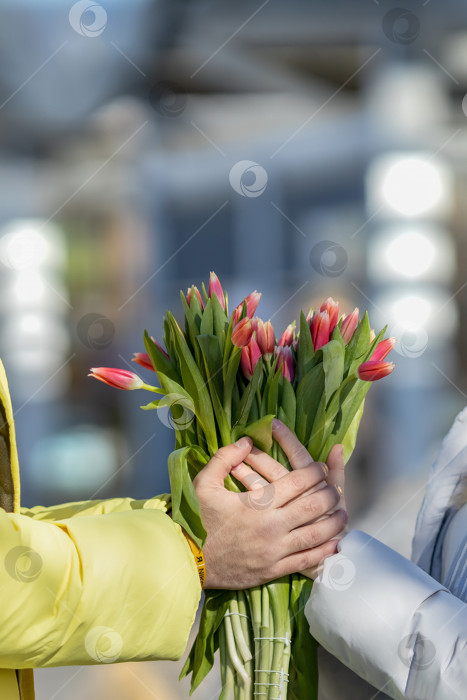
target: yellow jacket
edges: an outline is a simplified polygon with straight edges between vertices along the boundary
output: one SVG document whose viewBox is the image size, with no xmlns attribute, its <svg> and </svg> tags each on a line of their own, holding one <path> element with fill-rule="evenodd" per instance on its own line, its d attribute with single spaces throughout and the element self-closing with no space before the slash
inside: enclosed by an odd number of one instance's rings
<svg viewBox="0 0 467 700">
<path fill-rule="evenodd" d="M 179 526 L 166 515 L 169 496 L 136 501 L 129 498 L 74 503 L 45 508 L 20 509 L 19 471 L 12 408 L 4 369 L 0 360 L 0 519 L 0 587 L 2 598 L 0 609 L 0 700 L 34 700 L 32 668 L 158 659 L 177 659 L 183 654 L 196 613 L 201 591 L 197 569 L 188 544 Z"/>
</svg>

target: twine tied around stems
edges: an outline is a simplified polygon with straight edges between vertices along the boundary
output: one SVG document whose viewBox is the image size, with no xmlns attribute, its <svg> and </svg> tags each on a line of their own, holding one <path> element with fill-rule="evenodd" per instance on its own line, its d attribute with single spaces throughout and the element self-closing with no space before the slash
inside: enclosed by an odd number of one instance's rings
<svg viewBox="0 0 467 700">
<path fill-rule="evenodd" d="M 279 676 L 279 683 L 271 683 L 256 681 L 255 679 L 254 685 L 255 687 L 259 685 L 264 686 L 271 687 L 275 687 L 279 688 L 279 697 L 272 700 L 282 700 L 282 692 L 284 688 L 284 684 L 289 682 L 289 674 L 285 672 L 281 669 L 280 671 L 276 671 L 272 669 L 269 670 L 265 669 L 255 669 L 255 673 L 263 672 L 268 673 L 277 673 Z M 267 692 L 254 691 L 254 696 L 268 696 Z M 274 638 L 277 639 L 284 639 L 282 638 Z M 270 639 L 268 638 L 262 638 L 265 639 Z"/>
<path fill-rule="evenodd" d="M 243 617 L 247 619 L 250 619 L 248 615 L 243 614 L 239 612 L 226 612 L 224 615 L 224 617 L 232 616 L 233 615 L 237 615 L 241 617 Z"/>
</svg>

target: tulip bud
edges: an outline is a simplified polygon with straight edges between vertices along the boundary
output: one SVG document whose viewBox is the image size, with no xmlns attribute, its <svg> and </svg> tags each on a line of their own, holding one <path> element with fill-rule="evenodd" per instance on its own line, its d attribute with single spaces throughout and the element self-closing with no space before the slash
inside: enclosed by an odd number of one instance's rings
<svg viewBox="0 0 467 700">
<path fill-rule="evenodd" d="M 364 381 L 376 381 L 390 374 L 394 368 L 395 364 L 390 362 L 374 361 L 370 360 L 361 364 L 358 369 L 358 377 Z"/>
<path fill-rule="evenodd" d="M 265 358 L 269 358 L 274 352 L 275 342 L 274 330 L 271 322 L 269 321 L 265 323 L 261 319 L 257 319 L 256 324 L 256 338 L 262 353 Z"/>
<path fill-rule="evenodd" d="M 246 306 L 246 316 L 252 319 L 254 315 L 261 297 L 261 293 L 258 293 L 255 289 L 255 291 L 251 293 L 245 298 Z M 238 323 L 243 309 L 244 302 L 243 302 L 237 306 L 233 313 L 233 319 L 234 325 Z"/>
<path fill-rule="evenodd" d="M 342 323 L 341 328 L 341 334 L 345 344 L 348 344 L 353 336 L 358 323 L 359 309 L 355 308 L 353 312 L 345 317 Z"/>
<path fill-rule="evenodd" d="M 288 325 L 288 326 L 282 335 L 279 341 L 278 346 L 290 346 L 294 343 L 294 338 L 295 320 L 293 323 Z"/>
<path fill-rule="evenodd" d="M 293 383 L 294 377 L 294 363 L 293 358 L 292 351 L 290 346 L 276 346 L 276 353 L 278 358 L 276 366 L 276 371 L 280 366 L 282 362 L 282 371 L 283 377 L 287 379 L 291 383 Z"/>
<path fill-rule="evenodd" d="M 114 368 L 101 367 L 97 368 L 91 368 L 89 376 L 93 377 L 115 388 L 130 390 L 139 389 L 144 386 L 143 380 L 137 375 L 131 371 Z"/>
<path fill-rule="evenodd" d="M 394 346 L 396 342 L 396 338 L 392 337 L 379 342 L 371 356 L 369 361 L 383 361 L 390 352 Z"/>
<path fill-rule="evenodd" d="M 253 325 L 252 320 L 246 317 L 235 326 L 232 332 L 231 339 L 232 343 L 237 347 L 242 348 L 246 346 L 250 342 L 253 332 Z"/>
<path fill-rule="evenodd" d="M 199 301 L 201 306 L 201 309 L 204 309 L 204 304 L 200 293 L 198 289 L 195 285 L 192 285 L 192 287 L 188 288 L 186 296 L 186 298 L 188 306 L 191 306 L 191 302 L 192 290 L 193 288 Z"/>
<path fill-rule="evenodd" d="M 329 342 L 330 332 L 329 333 L 330 323 L 329 315 L 327 311 L 321 311 L 314 315 L 311 321 L 310 327 L 313 345 L 315 352 Z"/>
<path fill-rule="evenodd" d="M 322 312 L 327 311 L 329 315 L 329 337 L 331 336 L 338 322 L 339 318 L 339 303 L 335 301 L 331 296 L 321 305 L 320 310 Z"/>
<path fill-rule="evenodd" d="M 210 277 L 208 291 L 208 297 L 211 298 L 214 294 L 217 296 L 220 303 L 225 312 L 225 299 L 223 290 L 220 282 L 217 276 L 214 272 L 210 272 Z"/>
<path fill-rule="evenodd" d="M 251 379 L 253 375 L 256 366 L 261 357 L 261 351 L 259 346 L 254 337 L 253 336 L 247 346 L 242 347 L 240 364 L 244 374 L 247 379 Z"/>
<path fill-rule="evenodd" d="M 142 352 L 133 353 L 132 361 L 135 362 L 144 368 L 155 372 L 152 362 L 148 353 Z"/>
</svg>

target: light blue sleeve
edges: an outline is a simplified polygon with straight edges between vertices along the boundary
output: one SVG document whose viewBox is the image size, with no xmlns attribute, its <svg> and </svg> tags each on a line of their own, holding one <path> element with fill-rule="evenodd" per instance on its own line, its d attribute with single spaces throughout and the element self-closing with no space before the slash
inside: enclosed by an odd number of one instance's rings
<svg viewBox="0 0 467 700">
<path fill-rule="evenodd" d="M 414 564 L 365 533 L 353 530 L 339 542 L 339 553 L 325 560 L 323 571 L 314 583 L 312 594 L 305 609 L 311 633 L 324 648 L 376 688 L 397 700 L 404 698 L 411 700 L 453 700 L 467 697 L 467 606 Z"/>
</svg>

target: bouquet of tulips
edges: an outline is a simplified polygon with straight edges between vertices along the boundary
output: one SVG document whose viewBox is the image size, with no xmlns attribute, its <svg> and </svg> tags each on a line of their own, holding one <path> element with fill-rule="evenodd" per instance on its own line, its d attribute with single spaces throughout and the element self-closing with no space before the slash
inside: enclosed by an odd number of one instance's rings
<svg viewBox="0 0 467 700">
<path fill-rule="evenodd" d="M 272 439 L 271 422 L 277 415 L 307 447 L 314 460 L 325 461 L 333 444 L 343 444 L 345 461 L 352 454 L 366 394 L 372 382 L 389 374 L 395 365 L 384 360 L 395 342 L 392 338 L 383 340 L 385 328 L 376 336 L 370 327 L 367 312 L 360 321 L 358 309 L 339 319 L 339 304 L 329 297 L 318 310 L 300 314 L 299 333 L 292 322 L 277 342 L 271 322 L 254 317 L 261 295 L 254 291 L 228 315 L 227 297 L 215 273 L 211 273 L 208 290 L 193 286 L 180 296 L 184 314 L 183 328 L 169 311 L 164 321 L 164 349 L 145 332 L 146 353 L 135 353 L 134 361 L 157 374 L 160 386 L 149 385 L 131 371 L 106 368 L 91 369 L 92 376 L 119 388 L 148 390 L 164 395 L 142 407 L 147 410 L 170 407 L 175 433 L 175 450 L 170 454 L 168 464 L 172 496 L 172 516 L 201 548 L 206 537 L 192 480 L 219 448 L 247 434 L 256 445 L 290 469 L 286 456 Z M 313 582 L 298 573 L 246 591 L 206 591 L 199 631 L 181 675 L 192 674 L 192 691 L 197 687 L 212 667 L 216 650 L 220 649 L 223 700 L 232 694 L 236 700 L 244 700 L 259 696 L 272 700 L 317 698 L 316 643 L 310 635 L 303 611 Z M 233 491 L 245 490 L 231 475 L 224 484 Z"/>
</svg>

